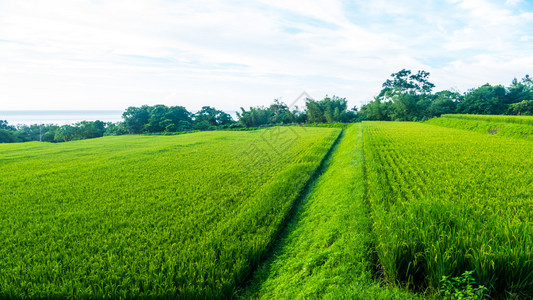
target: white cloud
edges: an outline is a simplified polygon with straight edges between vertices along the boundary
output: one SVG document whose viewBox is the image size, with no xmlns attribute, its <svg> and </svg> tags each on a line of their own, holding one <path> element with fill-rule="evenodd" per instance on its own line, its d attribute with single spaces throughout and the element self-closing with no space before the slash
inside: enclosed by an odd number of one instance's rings
<svg viewBox="0 0 533 300">
<path fill-rule="evenodd" d="M 65 108 L 88 109 L 122 109 L 131 105 L 152 104 L 183 105 L 194 110 L 206 104 L 230 110 L 253 105 L 266 105 L 279 96 L 289 103 L 304 90 L 313 91 L 315 97 L 334 94 L 348 98 L 352 105 L 363 103 L 379 92 L 381 84 L 390 74 L 403 68 L 428 70 L 440 89 L 463 84 L 477 84 L 476 76 L 486 81 L 503 78 L 494 71 L 501 67 L 505 74 L 522 75 L 525 71 L 528 54 L 532 49 L 529 28 L 533 14 L 483 0 L 452 1 L 447 3 L 408 1 L 401 5 L 391 1 L 361 1 L 350 7 L 343 1 L 208 1 L 62 1 L 12 1 L 0 1 L 0 89 L 2 93 L 0 109 L 54 109 Z"/>
<path fill-rule="evenodd" d="M 513 6 L 523 2 L 523 0 L 506 0 L 505 5 L 508 5 Z"/>
</svg>

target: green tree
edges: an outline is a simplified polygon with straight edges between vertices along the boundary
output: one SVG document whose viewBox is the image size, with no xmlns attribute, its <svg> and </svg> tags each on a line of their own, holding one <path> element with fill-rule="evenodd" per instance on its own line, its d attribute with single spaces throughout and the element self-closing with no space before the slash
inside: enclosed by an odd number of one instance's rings
<svg viewBox="0 0 533 300">
<path fill-rule="evenodd" d="M 490 84 L 486 84 L 478 88 L 469 90 L 465 95 L 464 100 L 458 103 L 457 108 L 457 112 L 463 114 L 487 114 L 491 115 L 498 114 L 504 114 L 507 109 L 505 98 L 506 98 L 506 90 L 502 85 L 492 86 Z"/>
<path fill-rule="evenodd" d="M 186 131 L 191 130 L 193 125 L 192 116 L 190 112 L 186 110 L 186 108 L 182 106 L 171 106 L 169 109 L 165 120 L 171 120 L 172 124 L 167 122 L 165 127 L 165 131 L 171 132 L 172 129 L 175 129 L 175 131 Z"/>
<path fill-rule="evenodd" d="M 161 132 L 165 131 L 165 130 L 168 125 L 165 121 L 167 120 L 167 116 L 169 112 L 169 108 L 164 105 L 155 105 L 147 108 L 149 115 L 148 122 L 144 126 L 144 131 L 149 132 Z"/>
<path fill-rule="evenodd" d="M 202 130 L 213 128 L 220 126 L 228 125 L 234 123 L 234 122 L 230 115 L 222 111 L 209 106 L 204 106 L 201 110 L 194 114 L 194 124 L 195 128 Z"/>
<path fill-rule="evenodd" d="M 506 90 L 506 95 L 504 99 L 504 104 L 508 105 L 519 102 L 524 100 L 528 100 L 533 99 L 533 80 L 527 75 L 520 81 L 514 78 L 510 86 Z"/>
<path fill-rule="evenodd" d="M 306 98 L 306 109 L 307 119 L 308 123 L 326 123 L 326 118 L 324 114 L 324 109 L 322 105 L 317 101 L 308 98 L 307 100 Z"/>
<path fill-rule="evenodd" d="M 6 129 L 0 128 L 0 143 L 13 143 L 17 141 L 17 139 L 14 133 L 14 131 Z"/>
<path fill-rule="evenodd" d="M 106 126 L 106 129 L 104 135 L 107 136 L 113 136 L 126 134 L 128 133 L 124 126 L 124 124 L 123 122 L 119 122 L 113 123 L 115 122 L 107 122 L 105 128 Z"/>
<path fill-rule="evenodd" d="M 79 134 L 78 136 L 77 128 L 73 126 L 69 125 L 63 125 L 57 129 L 55 133 L 54 140 L 56 142 L 66 142 L 75 140 L 80 139 Z"/>
<path fill-rule="evenodd" d="M 17 130 L 16 129 L 14 126 L 10 125 L 9 125 L 7 120 L 0 120 L 0 129 L 8 130 L 13 131 Z"/>
<path fill-rule="evenodd" d="M 429 81 L 430 73 L 422 70 L 414 74 L 409 70 L 403 69 L 401 71 L 391 74 L 392 79 L 387 79 L 383 84 L 380 92 L 374 100 L 362 107 L 359 113 L 358 119 L 381 120 L 392 120 L 415 121 L 430 117 L 429 108 L 431 106 L 434 96 L 431 92 L 435 85 Z"/>
<path fill-rule="evenodd" d="M 43 125 L 33 124 L 31 125 L 25 125 L 19 126 L 19 127 L 16 133 L 17 137 L 20 142 L 35 141 L 39 141 L 43 130 L 42 129 Z"/>
<path fill-rule="evenodd" d="M 435 85 L 429 81 L 430 73 L 422 70 L 417 72 L 416 74 L 412 74 L 410 70 L 403 69 L 396 73 L 391 74 L 392 79 L 388 79 L 383 83 L 382 88 L 378 97 L 393 98 L 394 95 L 401 94 L 421 95 L 426 94 L 430 94 Z"/>
<path fill-rule="evenodd" d="M 296 118 L 287 105 L 278 99 L 275 99 L 273 104 L 270 105 L 268 109 L 272 113 L 269 113 L 269 124 L 288 124 L 296 122 Z"/>
<path fill-rule="evenodd" d="M 103 136 L 106 130 L 106 123 L 98 120 L 96 121 L 82 121 L 75 124 L 74 127 L 76 128 L 76 132 L 77 138 L 82 139 L 87 139 L 101 137 Z"/>
<path fill-rule="evenodd" d="M 247 111 L 241 107 L 241 112 L 237 112 L 238 119 L 241 124 L 246 127 L 257 127 L 271 124 L 269 122 L 273 119 L 275 114 L 271 109 L 263 107 L 252 107 Z"/>
<path fill-rule="evenodd" d="M 378 120 L 389 121 L 390 119 L 392 102 L 388 101 L 383 102 L 381 97 L 375 97 L 372 101 L 362 106 L 357 115 L 358 120 Z"/>
<path fill-rule="evenodd" d="M 122 116 L 124 120 L 124 126 L 125 130 L 129 133 L 137 134 L 142 133 L 146 130 L 145 125 L 149 123 L 150 116 L 149 107 L 146 105 L 139 107 L 128 107 L 126 111 L 124 112 Z"/>
<path fill-rule="evenodd" d="M 523 100 L 523 101 L 516 103 L 510 105 L 507 113 L 513 115 L 526 115 L 533 116 L 533 100 Z"/>
<path fill-rule="evenodd" d="M 352 114 L 348 114 L 347 106 L 347 102 L 346 98 L 342 98 L 335 96 L 329 97 L 327 96 L 323 99 L 318 101 L 311 99 L 306 99 L 306 107 L 307 121 L 310 123 L 326 123 L 345 122 L 354 121 L 349 117 L 354 115 Z"/>
<path fill-rule="evenodd" d="M 444 90 L 436 93 L 434 99 L 431 103 L 428 108 L 428 116 L 431 117 L 435 116 L 439 117 L 443 114 L 454 114 L 457 108 L 457 103 L 462 101 L 463 97 L 459 92 L 453 91 Z"/>
<path fill-rule="evenodd" d="M 47 142 L 54 142 L 55 134 L 57 130 L 60 126 L 56 125 L 48 124 L 50 125 L 44 125 L 42 131 L 43 132 L 42 135 L 42 141 Z"/>
</svg>

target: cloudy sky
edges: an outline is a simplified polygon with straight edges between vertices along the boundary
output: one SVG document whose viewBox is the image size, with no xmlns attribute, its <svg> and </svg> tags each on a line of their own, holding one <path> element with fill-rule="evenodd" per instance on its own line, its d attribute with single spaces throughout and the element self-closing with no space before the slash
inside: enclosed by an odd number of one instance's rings
<svg viewBox="0 0 533 300">
<path fill-rule="evenodd" d="M 182 105 L 193 111 L 207 104 L 225 110 L 269 104 L 276 98 L 290 104 L 304 91 L 316 99 L 329 95 L 346 96 L 351 106 L 366 103 L 379 92 L 381 85 L 391 74 L 404 68 L 429 71 L 436 90 L 455 89 L 462 91 L 487 83 L 508 85 L 514 77 L 522 78 L 526 74 L 533 74 L 533 1 L 519 0 L 496 1 L 482 0 L 416 1 L 363 0 L 359 1 L 270 0 L 266 1 L 152 0 L 148 1 L 76 0 L 62 1 L 0 0 L 0 110 L 45 109 L 123 109 L 144 104 Z"/>
</svg>

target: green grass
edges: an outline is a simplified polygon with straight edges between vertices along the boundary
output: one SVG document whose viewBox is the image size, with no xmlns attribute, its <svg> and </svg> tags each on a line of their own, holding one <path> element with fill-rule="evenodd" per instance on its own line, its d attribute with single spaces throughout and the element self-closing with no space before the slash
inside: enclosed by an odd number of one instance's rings
<svg viewBox="0 0 533 300">
<path fill-rule="evenodd" d="M 532 203 L 533 179 L 533 144 L 529 141 L 491 136 L 472 132 L 417 123 L 377 122 L 364 122 L 364 149 L 367 173 L 368 194 L 372 212 L 372 224 L 378 257 L 388 279 L 424 289 L 437 290 L 442 276 L 458 276 L 465 271 L 475 270 L 475 277 L 478 282 L 488 287 L 494 296 L 533 298 L 533 226 Z"/>
<path fill-rule="evenodd" d="M 0 144 L 0 294 L 0 298 L 58 298 L 71 297 L 110 298 L 153 297 L 208 298 L 230 297 L 263 260 L 293 204 L 312 177 L 341 130 L 322 128 L 277 128 L 244 132 L 205 132 L 174 136 L 130 136 L 110 137 L 57 144 L 40 143 Z"/>
<path fill-rule="evenodd" d="M 533 141 L 533 117 L 519 116 L 502 116 L 480 115 L 444 115 L 441 117 L 428 120 L 424 123 L 445 127 L 469 130 L 481 133 L 507 137 L 524 139 Z"/>
<path fill-rule="evenodd" d="M 440 117 L 445 118 L 465 119 L 470 120 L 479 120 L 491 122 L 506 123 L 513 123 L 520 124 L 533 125 L 533 116 L 521 116 L 499 115 L 481 115 L 459 114 L 445 114 Z"/>
<path fill-rule="evenodd" d="M 315 181 L 303 202 L 298 208 L 294 216 L 271 258 L 257 272 L 252 284 L 242 298 L 279 299 L 321 299 L 325 298 L 336 299 L 342 298 L 357 299 L 400 299 L 415 298 L 413 295 L 395 288 L 381 288 L 372 276 L 374 266 L 368 209 L 365 200 L 364 162 L 362 145 L 361 124 L 355 124 L 348 129 L 325 166 L 323 174 Z"/>
</svg>

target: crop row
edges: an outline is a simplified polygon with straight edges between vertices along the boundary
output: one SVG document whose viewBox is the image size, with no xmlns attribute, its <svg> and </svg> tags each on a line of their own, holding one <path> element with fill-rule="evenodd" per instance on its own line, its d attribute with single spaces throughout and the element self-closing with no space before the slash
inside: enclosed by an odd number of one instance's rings
<svg viewBox="0 0 533 300">
<path fill-rule="evenodd" d="M 442 276 L 457 276 L 468 270 L 474 270 L 477 281 L 489 287 L 493 294 L 497 295 L 533 297 L 533 200 L 533 143 L 524 140 L 492 137 L 476 133 L 415 123 L 381 122 L 364 122 L 364 141 L 368 188 L 367 195 L 372 213 L 373 231 L 379 260 L 389 280 L 421 288 L 437 289 Z"/>
</svg>

